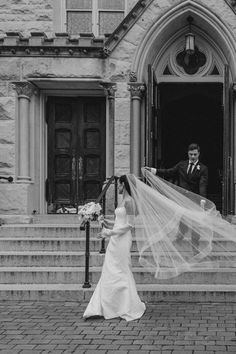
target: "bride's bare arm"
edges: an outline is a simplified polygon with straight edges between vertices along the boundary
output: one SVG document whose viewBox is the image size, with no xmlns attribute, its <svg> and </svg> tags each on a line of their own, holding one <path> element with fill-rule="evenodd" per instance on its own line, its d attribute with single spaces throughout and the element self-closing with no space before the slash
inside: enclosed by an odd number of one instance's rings
<svg viewBox="0 0 236 354">
<path fill-rule="evenodd" d="M 104 237 L 108 237 L 116 235 L 120 235 L 119 236 L 125 233 L 131 229 L 131 226 L 129 224 L 125 224 L 122 226 L 113 228 L 112 230 L 104 228 L 103 229 L 101 233 L 101 236 Z"/>
<path fill-rule="evenodd" d="M 135 212 L 134 203 L 132 199 L 133 198 L 127 198 L 127 200 L 125 200 L 124 206 L 126 210 L 127 216 L 127 223 L 122 226 L 116 227 L 111 230 L 104 228 L 102 231 L 101 236 L 106 237 L 112 236 L 115 235 L 121 235 L 132 229 L 134 226 L 134 222 Z"/>
<path fill-rule="evenodd" d="M 135 211 L 135 205 L 133 199 L 131 197 L 126 200 L 125 199 L 125 203 L 124 205 L 126 209 L 127 217 L 127 222 L 131 227 L 132 228 L 134 227 Z"/>
<path fill-rule="evenodd" d="M 103 223 L 104 227 L 107 229 L 112 229 L 114 225 L 114 220 L 106 218 L 104 218 Z"/>
</svg>

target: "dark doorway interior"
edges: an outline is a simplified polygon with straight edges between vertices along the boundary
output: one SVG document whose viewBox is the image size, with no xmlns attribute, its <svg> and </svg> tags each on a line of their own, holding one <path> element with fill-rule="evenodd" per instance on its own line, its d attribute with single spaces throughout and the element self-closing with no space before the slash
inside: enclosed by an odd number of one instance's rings
<svg viewBox="0 0 236 354">
<path fill-rule="evenodd" d="M 160 93 L 160 122 L 161 156 L 160 165 L 167 168 L 172 166 L 179 161 L 187 158 L 187 148 L 190 143 L 195 142 L 199 144 L 201 148 L 201 161 L 209 167 L 209 175 L 208 198 L 214 202 L 220 211 L 222 207 L 222 180 L 223 158 L 223 133 L 222 84 L 218 83 L 211 84 L 207 83 L 196 84 L 186 83 L 182 84 L 176 83 L 164 83 L 159 85 Z"/>
</svg>

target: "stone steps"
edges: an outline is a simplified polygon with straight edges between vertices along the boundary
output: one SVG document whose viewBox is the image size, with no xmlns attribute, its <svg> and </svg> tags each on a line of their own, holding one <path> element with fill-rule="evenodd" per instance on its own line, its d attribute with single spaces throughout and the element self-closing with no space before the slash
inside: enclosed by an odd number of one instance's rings
<svg viewBox="0 0 236 354">
<path fill-rule="evenodd" d="M 61 213 L 63 214 L 57 214 L 37 215 L 33 215 L 31 220 L 32 224 L 40 225 L 41 223 L 42 225 L 45 224 L 56 225 L 67 224 L 68 226 L 71 224 L 75 224 L 79 225 L 81 222 L 81 221 L 80 217 L 76 214 L 65 214 Z"/>
<path fill-rule="evenodd" d="M 67 224 L 68 226 L 72 224 L 77 224 L 78 226 L 81 222 L 81 218 L 76 214 L 55 214 L 39 215 L 35 214 L 37 215 L 31 216 L 31 223 L 38 225 L 49 224 L 56 226 L 55 225 Z M 114 213 L 111 215 L 106 215 L 106 219 L 113 220 L 114 220 Z"/>
<path fill-rule="evenodd" d="M 71 237 L 72 238 L 67 237 L 63 238 L 54 237 L 54 238 L 50 237 L 46 238 L 34 237 L 2 237 L 0 240 L 0 250 L 3 251 L 64 251 L 80 251 L 85 250 L 86 241 L 85 238 Z M 94 238 L 90 238 L 90 251 L 99 251 L 101 247 L 101 240 Z M 135 249 L 135 242 L 133 242 L 133 249 Z"/>
<path fill-rule="evenodd" d="M 86 245 L 85 235 L 79 237 L 75 236 L 71 237 L 64 237 L 62 236 L 54 237 L 50 235 L 43 237 L 36 235 L 30 236 L 18 236 L 6 237 L 4 236 L 0 237 L 0 250 L 3 251 L 70 251 L 80 251 L 85 250 L 85 243 Z M 225 250 L 229 250 L 236 253 L 236 242 L 230 241 L 217 240 L 213 242 L 213 252 L 221 252 Z M 90 242 L 90 251 L 99 251 L 101 247 L 101 240 L 91 235 Z M 182 241 L 176 245 L 179 249 L 187 251 L 191 251 L 191 245 L 186 241 Z M 137 251 L 137 245 L 135 240 L 133 240 L 131 251 Z M 108 244 L 108 240 L 106 240 L 106 245 Z"/>
<path fill-rule="evenodd" d="M 149 302 L 171 301 L 186 302 L 225 302 L 229 301 L 234 302 L 236 301 L 236 285 L 213 285 L 205 284 L 201 285 L 197 284 L 173 284 L 169 285 L 157 284 L 145 284 L 143 285 L 137 284 L 137 289 L 142 301 Z M 37 300 L 42 301 L 75 301 L 88 302 L 94 290 L 94 286 L 88 289 L 83 289 L 81 284 L 0 284 L 0 300 L 28 300 L 33 301 Z"/>
<path fill-rule="evenodd" d="M 39 284 L 43 285 L 58 284 L 84 284 L 84 267 L 49 267 L 45 266 L 19 267 L 14 267 L 0 267 L 0 284 Z M 192 285 L 193 284 L 206 284 L 211 285 L 215 284 L 228 285 L 236 284 L 236 269 L 229 268 L 207 269 L 200 272 L 196 270 L 190 272 L 184 273 L 177 277 L 169 279 L 155 279 L 152 273 L 149 272 L 148 269 L 137 267 L 133 267 L 132 272 L 133 270 L 134 277 L 137 284 L 144 284 L 148 285 L 153 284 L 167 284 L 171 285 L 178 284 Z M 92 285 L 96 284 L 100 277 L 101 271 L 101 267 L 90 267 L 90 281 Z"/>
<path fill-rule="evenodd" d="M 67 219 L 68 216 L 57 215 L 50 224 L 51 215 L 41 219 L 39 224 L 12 224 L 0 226 L 0 299 L 27 300 L 54 300 L 62 301 L 77 300 L 88 301 L 100 276 L 104 255 L 99 253 L 102 242 L 95 237 L 100 230 L 97 223 L 91 224 L 90 253 L 90 280 L 93 288 L 83 290 L 85 255 L 85 232 L 79 229 L 79 223 L 75 223 L 77 216 Z M 134 277 L 141 297 L 144 301 L 160 301 L 164 300 L 179 301 L 236 301 L 236 268 L 231 267 L 230 262 L 225 261 L 222 268 L 199 270 L 182 274 L 178 277 L 166 280 L 156 280 L 150 272 L 139 265 L 138 260 L 137 245 L 133 240 L 131 253 Z M 212 260 L 224 259 L 224 250 L 231 250 L 231 259 L 236 261 L 236 246 L 234 242 L 217 239 L 213 244 L 213 251 Z M 187 251 L 191 250 L 191 245 L 185 240 L 176 244 L 181 250 Z"/>
<path fill-rule="evenodd" d="M 22 267 L 27 266 L 29 267 L 42 265 L 52 267 L 60 266 L 77 267 L 84 266 L 85 262 L 85 256 L 84 251 L 79 252 L 75 251 L 9 251 L 2 251 L 0 254 L 0 267 L 11 266 L 15 266 Z M 234 262 L 236 264 L 236 252 L 231 252 L 229 256 L 225 260 L 225 253 L 219 252 L 212 252 L 210 259 L 214 261 L 222 261 L 224 267 L 228 267 L 230 262 Z M 101 254 L 97 252 L 90 252 L 90 266 L 102 266 L 104 258 L 104 254 Z M 132 265 L 134 268 L 139 266 L 139 255 L 136 251 L 131 253 Z M 152 257 L 150 253 L 146 253 L 146 260 L 152 261 Z"/>
<path fill-rule="evenodd" d="M 55 237 L 61 238 L 61 237 L 65 238 L 69 238 L 73 237 L 78 238 L 85 238 L 85 232 L 80 230 L 79 224 L 69 224 L 71 225 L 65 224 L 56 225 L 50 224 L 37 224 L 39 225 L 31 224 L 27 225 L 23 224 L 16 225 L 4 225 L 0 227 L 0 239 L 6 237 L 6 235 L 9 237 L 29 237 L 33 238 L 38 237 L 42 238 Z M 97 233 L 101 230 L 98 224 L 94 223 L 91 227 L 91 231 L 90 233 L 91 237 L 96 237 Z"/>
</svg>

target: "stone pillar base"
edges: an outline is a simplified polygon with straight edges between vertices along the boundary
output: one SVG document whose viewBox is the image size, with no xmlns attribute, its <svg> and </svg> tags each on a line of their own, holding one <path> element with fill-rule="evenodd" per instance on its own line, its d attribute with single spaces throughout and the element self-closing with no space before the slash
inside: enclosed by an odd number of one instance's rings
<svg viewBox="0 0 236 354">
<path fill-rule="evenodd" d="M 28 215 L 11 215 L 5 214 L 1 215 L 0 216 L 0 225 L 7 224 L 31 224 L 33 220 L 32 216 Z"/>
<path fill-rule="evenodd" d="M 30 215 L 33 213 L 33 209 L 37 211 L 37 205 L 35 205 L 35 199 L 33 191 L 33 185 L 30 183 L 14 183 L 12 184 L 0 183 L 0 219 L 4 215 Z"/>
</svg>

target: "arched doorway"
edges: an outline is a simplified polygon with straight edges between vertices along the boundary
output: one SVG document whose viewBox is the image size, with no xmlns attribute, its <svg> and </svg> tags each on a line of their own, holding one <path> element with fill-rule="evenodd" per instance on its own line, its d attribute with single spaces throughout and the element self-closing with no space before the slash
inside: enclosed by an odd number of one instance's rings
<svg viewBox="0 0 236 354">
<path fill-rule="evenodd" d="M 208 166 L 209 174 L 208 198 L 212 200 L 220 211 L 222 210 L 222 187 L 223 157 L 223 133 L 222 84 L 218 83 L 200 83 L 196 84 L 188 83 L 162 83 L 159 88 L 160 90 L 160 129 L 159 134 L 160 144 L 159 146 L 160 150 L 159 159 L 154 157 L 153 162 L 156 161 L 156 166 L 167 167 L 173 166 L 179 161 L 187 158 L 187 146 L 193 142 L 197 142 L 201 148 L 201 154 L 200 158 L 203 163 Z"/>
<path fill-rule="evenodd" d="M 187 158 L 186 152 L 188 144 L 192 142 L 198 142 L 202 148 L 201 159 L 209 168 L 209 197 L 225 215 L 234 214 L 235 207 L 234 202 L 234 164 L 235 156 L 233 123 L 235 118 L 233 107 L 232 83 L 236 75 L 236 70 L 233 56 L 236 52 L 235 43 L 234 49 L 227 47 L 231 39 L 226 29 L 222 30 L 223 23 L 201 5 L 188 1 L 183 5 L 170 10 L 149 33 L 135 60 L 134 66 L 138 73 L 138 81 L 146 81 L 147 89 L 146 102 L 144 139 L 145 139 L 144 163 L 149 165 L 171 167 L 180 160 Z M 187 18 L 190 14 L 195 21 L 192 30 L 195 35 L 195 50 L 196 60 L 189 60 L 184 53 L 185 45 L 185 36 L 189 30 Z M 219 29 L 212 38 L 213 28 L 215 32 L 218 25 Z"/>
<path fill-rule="evenodd" d="M 153 87 L 148 94 L 152 91 L 153 99 L 152 122 L 150 126 L 151 136 L 149 140 L 152 151 L 149 155 L 151 165 L 158 167 L 167 168 L 174 166 L 178 161 L 187 159 L 187 146 L 194 142 L 199 144 L 201 148 L 201 162 L 208 166 L 209 173 L 208 198 L 214 202 L 219 210 L 223 212 L 223 204 L 222 193 L 224 185 L 223 174 L 224 166 L 223 162 L 224 150 L 224 114 L 223 110 L 224 74 L 223 69 L 224 63 L 214 48 L 202 37 L 202 32 L 195 30 L 195 53 L 189 55 L 185 49 L 185 41 L 182 33 L 154 62 L 153 66 L 149 70 L 149 79 Z"/>
</svg>

